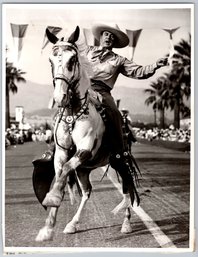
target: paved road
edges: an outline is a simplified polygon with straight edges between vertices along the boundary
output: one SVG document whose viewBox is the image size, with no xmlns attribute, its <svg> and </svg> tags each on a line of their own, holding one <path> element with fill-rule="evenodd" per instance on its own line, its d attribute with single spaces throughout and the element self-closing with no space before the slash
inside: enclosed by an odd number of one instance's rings
<svg viewBox="0 0 198 257">
<path fill-rule="evenodd" d="M 190 157 L 189 153 L 183 153 L 171 150 L 153 146 L 140 144 L 135 145 L 133 151 L 141 170 L 142 174 L 141 185 L 139 189 L 141 200 L 141 206 L 133 211 L 131 223 L 134 231 L 130 234 L 124 235 L 120 233 L 120 229 L 124 215 L 123 213 L 115 216 L 110 211 L 122 200 L 121 195 L 110 180 L 106 177 L 100 182 L 103 172 L 99 169 L 95 170 L 91 175 L 93 190 L 91 197 L 86 207 L 80 224 L 78 233 L 70 235 L 66 235 L 62 233 L 63 229 L 74 213 L 77 206 L 71 206 L 67 194 L 59 210 L 55 232 L 54 240 L 49 242 L 37 243 L 34 240 L 39 230 L 44 224 L 47 213 L 39 204 L 34 195 L 31 178 L 32 172 L 32 166 L 31 161 L 42 153 L 46 146 L 44 143 L 26 143 L 23 145 L 18 145 L 14 148 L 6 149 L 5 195 L 5 246 L 10 247 L 70 247 L 92 247 L 147 248 L 174 247 L 181 248 L 189 248 L 189 226 L 190 180 Z"/>
</svg>

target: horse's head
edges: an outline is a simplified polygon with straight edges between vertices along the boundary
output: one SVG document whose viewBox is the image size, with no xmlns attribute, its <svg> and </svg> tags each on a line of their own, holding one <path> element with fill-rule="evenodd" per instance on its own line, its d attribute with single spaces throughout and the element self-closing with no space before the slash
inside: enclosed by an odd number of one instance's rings
<svg viewBox="0 0 198 257">
<path fill-rule="evenodd" d="M 54 84 L 54 99 L 58 105 L 63 107 L 69 104 L 77 86 L 79 82 L 80 78 L 80 65 L 78 57 L 78 51 L 77 47 L 74 43 L 78 40 L 79 34 L 79 27 L 77 26 L 75 30 L 65 42 L 64 38 L 59 39 L 46 28 L 46 34 L 50 42 L 54 44 L 51 55 L 50 55 L 49 59 L 52 66 L 52 72 Z"/>
</svg>

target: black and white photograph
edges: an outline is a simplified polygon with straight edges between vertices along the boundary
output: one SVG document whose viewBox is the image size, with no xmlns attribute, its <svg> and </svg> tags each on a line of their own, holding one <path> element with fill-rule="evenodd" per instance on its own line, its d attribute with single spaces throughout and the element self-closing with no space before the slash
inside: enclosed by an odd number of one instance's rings
<svg viewBox="0 0 198 257">
<path fill-rule="evenodd" d="M 194 4 L 71 4 L 67 3 L 25 4 L 2 4 L 2 136 L 4 144 L 2 148 L 2 188 L 3 254 L 34 253 L 121 252 L 187 253 L 195 251 L 194 192 L 194 28 Z"/>
</svg>

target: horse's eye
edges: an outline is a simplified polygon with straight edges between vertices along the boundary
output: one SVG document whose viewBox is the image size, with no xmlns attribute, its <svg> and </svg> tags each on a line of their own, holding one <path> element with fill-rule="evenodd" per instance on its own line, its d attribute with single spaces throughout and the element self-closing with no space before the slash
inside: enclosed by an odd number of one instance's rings
<svg viewBox="0 0 198 257">
<path fill-rule="evenodd" d="M 72 58 L 71 56 L 71 60 L 70 58 L 68 65 L 68 70 L 70 70 L 71 72 L 74 62 L 75 64 L 76 58 L 74 55 Z"/>
<path fill-rule="evenodd" d="M 57 56 L 58 54 L 58 50 L 60 49 L 56 46 L 54 46 L 52 50 L 52 54 L 53 56 Z"/>
<path fill-rule="evenodd" d="M 66 52 L 68 50 L 68 46 L 62 46 L 62 51 Z"/>
<path fill-rule="evenodd" d="M 53 49 L 53 56 L 57 56 L 58 54 L 58 49 Z"/>
<path fill-rule="evenodd" d="M 75 60 L 75 56 L 73 56 L 70 61 L 72 65 L 73 63 L 74 65 Z"/>
</svg>

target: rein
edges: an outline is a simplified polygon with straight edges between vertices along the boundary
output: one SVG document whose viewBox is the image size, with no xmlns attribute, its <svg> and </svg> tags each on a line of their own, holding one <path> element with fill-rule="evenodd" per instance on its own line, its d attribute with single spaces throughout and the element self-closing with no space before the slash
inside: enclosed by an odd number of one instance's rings
<svg viewBox="0 0 198 257">
<path fill-rule="evenodd" d="M 68 86 L 66 96 L 70 98 L 72 98 L 72 94 L 75 89 L 79 83 L 80 77 L 80 64 L 77 58 L 74 66 L 74 70 L 72 75 L 70 79 L 64 75 L 63 69 L 62 66 L 62 54 L 59 55 L 58 56 L 58 66 L 59 66 L 58 70 L 61 69 L 62 69 L 62 72 L 58 72 L 53 78 L 53 84 L 55 85 L 56 80 L 58 80 L 59 79 L 64 81 Z M 75 51 L 76 55 L 78 55 L 78 51 L 76 47 L 70 43 L 66 42 L 65 45 L 70 47 L 71 49 Z M 78 67 L 78 72 L 77 79 L 75 79 L 75 76 L 76 70 Z M 69 102 L 69 100 L 68 98 L 66 102 Z M 70 97 L 68 96 L 71 95 Z M 80 98 L 79 100 L 81 100 Z M 69 106 L 69 103 L 68 104 Z"/>
<path fill-rule="evenodd" d="M 86 92 L 85 97 L 84 96 L 81 100 L 85 99 L 85 101 L 78 112 L 74 115 L 64 115 L 64 111 L 66 110 L 66 107 L 62 108 L 59 108 L 59 114 L 58 112 L 59 119 L 58 123 L 60 123 L 60 121 L 64 121 L 68 124 L 69 128 L 72 124 L 74 124 L 77 119 L 83 114 L 84 114 L 84 113 L 88 107 L 89 102 L 87 98 L 88 92 Z M 71 135 L 72 130 L 69 130 L 69 131 Z M 65 120 L 63 119 L 64 117 L 65 119 Z"/>
<path fill-rule="evenodd" d="M 67 107 L 66 105 L 64 108 L 59 108 L 59 111 L 57 115 L 58 121 L 55 131 L 54 136 L 55 134 L 55 140 L 58 146 L 63 149 L 67 151 L 71 149 L 72 146 L 68 148 L 66 148 L 62 146 L 58 143 L 57 135 L 57 131 L 61 121 L 65 122 L 67 124 L 70 137 L 72 134 L 73 128 L 76 121 L 85 113 L 88 108 L 89 101 L 88 100 L 88 91 L 87 91 L 84 98 L 80 99 L 80 100 L 84 100 L 85 98 L 85 101 L 78 112 L 77 113 L 73 115 L 74 114 L 68 115 L 64 115 L 65 110 L 68 109 L 71 113 L 71 106 Z"/>
<path fill-rule="evenodd" d="M 68 149 L 59 144 L 57 136 L 58 127 L 59 127 L 61 121 L 65 122 L 68 128 L 69 134 L 71 136 L 75 122 L 84 114 L 88 107 L 89 102 L 88 99 L 88 90 L 85 94 L 83 98 L 78 98 L 75 94 L 76 89 L 79 85 L 80 77 L 80 63 L 78 59 L 78 57 L 76 57 L 73 70 L 73 73 L 70 79 L 68 77 L 64 75 L 64 70 L 62 66 L 63 58 L 62 54 L 61 52 L 58 56 L 58 73 L 54 76 L 53 80 L 54 86 L 57 79 L 58 80 L 59 79 L 64 81 L 67 85 L 67 90 L 65 94 L 66 98 L 67 96 L 64 106 L 59 106 L 59 110 L 57 115 L 58 121 L 56 124 L 55 133 L 54 132 L 56 142 L 59 147 L 67 151 L 71 149 L 72 145 L 71 143 L 71 145 Z M 75 95 L 77 101 L 80 102 L 85 99 L 84 103 L 80 106 L 80 110 L 77 113 L 73 114 L 73 108 L 72 104 L 73 96 Z M 76 52 L 76 56 L 78 55 L 78 51 L 76 47 L 70 43 L 66 43 L 66 45 Z M 77 72 L 77 76 L 75 76 L 76 74 Z M 66 115 L 65 113 L 66 110 Z"/>
</svg>

